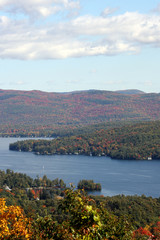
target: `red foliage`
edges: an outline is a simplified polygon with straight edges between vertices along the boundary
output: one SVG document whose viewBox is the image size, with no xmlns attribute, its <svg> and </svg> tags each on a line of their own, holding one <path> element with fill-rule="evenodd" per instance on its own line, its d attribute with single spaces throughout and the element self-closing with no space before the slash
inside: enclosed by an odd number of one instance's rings
<svg viewBox="0 0 160 240">
<path fill-rule="evenodd" d="M 160 239 L 160 221 L 158 222 L 157 222 L 155 227 L 153 227 L 153 232 L 155 239 L 158 239 L 156 240 Z"/>
<path fill-rule="evenodd" d="M 133 235 L 133 239 L 141 238 L 139 237 L 141 236 L 150 236 L 148 237 L 154 236 L 152 234 L 148 229 L 140 227 L 140 228 L 135 231 L 134 231 Z"/>
</svg>

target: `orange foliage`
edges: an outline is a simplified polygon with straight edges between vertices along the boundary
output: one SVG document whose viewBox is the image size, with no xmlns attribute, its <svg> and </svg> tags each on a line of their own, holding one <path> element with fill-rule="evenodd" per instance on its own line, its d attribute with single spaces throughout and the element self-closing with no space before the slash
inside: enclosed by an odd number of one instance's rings
<svg viewBox="0 0 160 240">
<path fill-rule="evenodd" d="M 11 239 L 22 239 L 29 240 L 31 235 L 31 224 L 28 219 L 24 216 L 23 211 L 19 206 L 6 206 L 6 202 L 4 198 L 0 198 L 0 239 L 6 239 L 4 240 Z"/>
</svg>

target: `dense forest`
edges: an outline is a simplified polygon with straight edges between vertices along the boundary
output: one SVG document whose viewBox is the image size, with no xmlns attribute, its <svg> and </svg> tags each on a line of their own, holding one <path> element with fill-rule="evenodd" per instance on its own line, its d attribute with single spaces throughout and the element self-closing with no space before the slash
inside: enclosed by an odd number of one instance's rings
<svg viewBox="0 0 160 240">
<path fill-rule="evenodd" d="M 9 150 L 33 152 L 38 155 L 69 154 L 95 156 L 107 156 L 118 159 L 145 159 L 149 160 L 160 159 L 160 94 L 148 94 L 137 91 L 120 92 L 98 91 L 94 90 L 66 93 L 48 93 L 37 91 L 22 91 L 0 90 L 0 137 L 48 137 L 52 139 L 31 139 L 10 144 Z M 110 197 L 88 195 L 88 191 L 93 190 L 101 191 L 101 185 L 90 180 L 81 180 L 75 188 L 72 183 L 69 188 L 62 179 L 51 180 L 44 176 L 33 179 L 25 174 L 12 172 L 9 168 L 6 172 L 0 170 L 0 239 L 53 240 L 112 240 L 153 240 L 160 239 L 160 198 L 141 196 L 127 196 L 121 195 Z"/>
<path fill-rule="evenodd" d="M 119 240 L 156 239 L 160 239 L 160 224 L 159 220 L 160 212 L 160 198 L 155 198 L 143 196 L 128 196 L 120 195 L 112 197 L 94 196 L 88 196 L 84 190 L 76 190 L 72 187 L 67 187 L 63 180 L 56 179 L 52 181 L 45 176 L 41 178 L 32 179 L 25 174 L 16 173 L 8 169 L 6 172 L 0 170 L 0 239 L 27 239 L 40 240 L 44 239 L 67 240 L 78 240 L 83 239 L 87 240 L 100 239 L 104 240 L 109 239 Z"/>
<path fill-rule="evenodd" d="M 2 131 L 0 133 L 0 137 L 30 137 L 28 138 L 35 137 L 43 137 L 43 138 L 47 137 L 51 138 L 60 137 L 70 136 L 75 135 L 92 133 L 94 131 L 98 130 L 103 129 L 107 130 L 112 128 L 119 127 L 127 125 L 132 124 L 134 122 L 127 121 L 117 121 L 113 122 L 106 122 L 94 124 L 92 124 L 85 126 L 81 125 L 69 126 L 37 126 L 23 126 L 19 125 L 11 127 L 3 127 Z M 134 121 L 135 124 L 137 122 L 135 121 Z"/>
<path fill-rule="evenodd" d="M 77 154 L 95 156 L 110 156 L 111 158 L 122 159 L 160 159 L 160 121 L 156 121 L 154 122 L 146 122 L 129 125 L 124 126 L 110 129 L 106 129 L 100 128 L 96 131 L 90 132 L 90 131 L 83 134 L 76 135 L 65 137 L 58 138 L 51 140 L 31 140 L 19 141 L 10 145 L 10 150 L 23 151 L 32 151 L 38 154 Z"/>
<path fill-rule="evenodd" d="M 66 129 L 78 127 L 82 127 L 87 125 L 100 123 L 120 121 L 143 121 L 160 120 L 160 94 L 141 94 L 137 91 L 132 92 L 135 94 L 125 94 L 121 92 L 101 91 L 94 90 L 65 93 L 50 93 L 38 91 L 24 91 L 4 90 L 0 90 L 0 130 L 1 134 L 11 136 L 19 134 L 25 136 L 29 134 L 38 135 L 44 134 L 44 130 L 53 132 L 64 127 Z"/>
</svg>

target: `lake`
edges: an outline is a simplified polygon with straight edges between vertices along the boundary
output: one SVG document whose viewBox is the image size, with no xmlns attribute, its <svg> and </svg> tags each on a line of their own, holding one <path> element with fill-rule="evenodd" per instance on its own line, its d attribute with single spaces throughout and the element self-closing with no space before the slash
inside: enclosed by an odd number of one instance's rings
<svg viewBox="0 0 160 240">
<path fill-rule="evenodd" d="M 95 182 L 101 184 L 102 190 L 99 194 L 106 196 L 111 196 L 120 194 L 129 195 L 141 195 L 143 194 L 147 196 L 160 197 L 160 160 L 154 160 L 150 161 L 146 160 L 113 160 L 107 157 L 96 157 L 73 155 L 60 155 L 48 156 L 36 155 L 32 153 L 28 152 L 21 152 L 9 151 L 9 144 L 18 140 L 23 140 L 23 138 L 18 139 L 16 138 L 0 138 L 0 169 L 3 170 L 10 169 L 16 172 L 26 173 L 28 175 L 34 178 L 38 176 L 40 177 L 44 175 L 51 179 L 60 178 L 64 180 L 66 184 L 72 183 L 76 186 L 79 180 L 86 179 L 91 179 Z"/>
</svg>

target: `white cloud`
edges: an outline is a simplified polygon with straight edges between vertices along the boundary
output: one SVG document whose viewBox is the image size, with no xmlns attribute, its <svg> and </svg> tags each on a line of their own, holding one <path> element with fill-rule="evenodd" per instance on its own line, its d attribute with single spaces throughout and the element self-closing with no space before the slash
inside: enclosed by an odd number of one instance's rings
<svg viewBox="0 0 160 240">
<path fill-rule="evenodd" d="M 68 84 L 76 84 L 80 82 L 81 81 L 76 79 L 74 80 L 70 79 L 65 82 Z"/>
<path fill-rule="evenodd" d="M 29 20 L 25 19 L 18 20 L 4 16 L 0 16 L 0 58 L 29 59 L 61 59 L 71 57 L 76 57 L 102 55 L 114 55 L 124 53 L 137 53 L 143 46 L 160 47 L 160 16 L 152 14 L 148 15 L 135 12 L 127 12 L 120 15 L 103 17 L 102 15 L 97 17 L 89 15 L 76 17 L 71 20 L 60 22 L 44 22 L 41 25 L 31 24 Z M 64 8 L 78 8 L 79 4 L 79 1 L 59 0 L 31 0 L 25 1 L 12 0 L 13 3 L 18 4 L 26 9 L 33 3 L 33 9 L 36 9 L 41 15 L 46 16 L 50 14 L 54 10 L 47 7 L 54 3 L 56 8 L 62 4 Z M 10 0 L 0 1 L 0 9 L 9 6 Z"/>
<path fill-rule="evenodd" d="M 16 84 L 19 85 L 23 85 L 26 84 L 22 81 L 17 81 Z"/>
<path fill-rule="evenodd" d="M 106 81 L 105 84 L 108 85 L 118 85 L 127 84 L 127 82 L 125 81 L 119 80 L 115 81 L 111 80 L 112 81 Z"/>
<path fill-rule="evenodd" d="M 95 69 L 92 69 L 88 72 L 91 73 L 93 75 L 95 75 L 97 73 L 97 69 L 93 68 Z"/>
<path fill-rule="evenodd" d="M 18 14 L 20 13 L 34 17 L 39 15 L 40 16 L 46 17 L 52 14 L 54 14 L 62 10 L 67 9 L 79 8 L 79 1 L 65 0 L 1 0 L 0 3 L 0 10 L 6 11 L 6 12 L 14 14 Z"/>
<path fill-rule="evenodd" d="M 152 81 L 146 81 L 143 83 L 146 87 L 147 86 L 151 87 L 153 85 Z"/>
<path fill-rule="evenodd" d="M 156 8 L 155 8 L 151 11 L 158 13 L 160 13 L 160 3 L 159 3 Z"/>
<path fill-rule="evenodd" d="M 102 11 L 101 16 L 106 17 L 111 14 L 112 14 L 118 10 L 118 8 L 112 8 L 106 7 L 108 8 L 105 8 L 103 12 Z"/>
<path fill-rule="evenodd" d="M 14 85 L 18 86 L 16 85 L 20 86 L 26 84 L 24 81 L 18 80 L 20 81 L 13 81 L 8 84 L 12 85 L 16 86 Z"/>
</svg>

